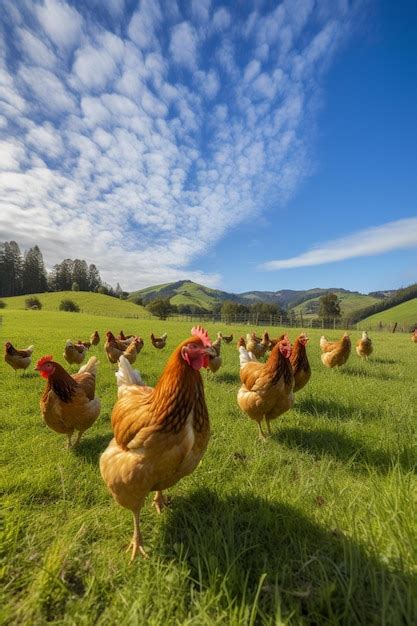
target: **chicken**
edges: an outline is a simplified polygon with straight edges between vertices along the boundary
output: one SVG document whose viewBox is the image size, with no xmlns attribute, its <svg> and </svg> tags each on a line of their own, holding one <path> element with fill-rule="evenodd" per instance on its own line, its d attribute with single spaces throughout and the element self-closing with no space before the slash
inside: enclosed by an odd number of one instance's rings
<svg viewBox="0 0 417 626">
<path fill-rule="evenodd" d="M 233 334 L 232 334 L 229 336 L 223 336 L 222 333 L 218 333 L 223 341 L 227 344 L 230 344 L 233 340 Z"/>
<path fill-rule="evenodd" d="M 64 350 L 63 355 L 65 359 L 70 365 L 75 364 L 81 364 L 84 360 L 87 349 L 84 345 L 76 344 L 73 343 L 69 340 L 67 340 Z"/>
<path fill-rule="evenodd" d="M 88 350 L 91 346 L 92 345 L 90 341 L 84 341 L 78 340 L 76 344 L 78 346 L 83 346 Z"/>
<path fill-rule="evenodd" d="M 373 351 L 373 347 L 371 339 L 369 339 L 367 331 L 363 331 L 361 339 L 357 342 L 356 347 L 356 351 L 357 355 L 363 359 L 367 360 L 370 355 Z"/>
<path fill-rule="evenodd" d="M 68 436 L 68 447 L 77 446 L 84 432 L 93 425 L 100 413 L 100 400 L 95 397 L 95 390 L 96 374 L 98 362 L 96 357 L 91 357 L 87 363 L 79 369 L 78 373 L 71 375 L 59 364 L 53 361 L 53 357 L 48 355 L 41 358 L 37 363 L 36 369 L 48 382 L 40 401 L 41 413 L 46 424 L 53 430 Z M 72 438 L 74 431 L 78 431 L 77 439 L 72 445 Z"/>
<path fill-rule="evenodd" d="M 125 341 L 116 339 L 111 331 L 106 331 L 106 341 L 104 347 L 107 357 L 110 363 L 117 363 L 119 358 L 130 345 L 131 341 L 129 340 Z"/>
<path fill-rule="evenodd" d="M 143 346 L 143 340 L 139 337 L 134 337 L 134 338 L 130 345 L 126 349 L 123 353 L 123 355 L 132 365 L 135 361 L 137 356 L 141 350 Z"/>
<path fill-rule="evenodd" d="M 273 349 L 266 363 L 260 363 L 254 360 L 253 354 L 247 351 L 243 346 L 239 347 L 240 363 L 240 379 L 242 384 L 237 395 L 238 406 L 252 419 L 258 422 L 259 434 L 262 440 L 266 439 L 261 423 L 264 418 L 270 435 L 270 421 L 290 409 L 294 403 L 294 378 L 291 364 L 289 360 L 291 353 L 291 344 L 286 336 Z"/>
<path fill-rule="evenodd" d="M 125 336 L 123 331 L 122 329 L 117 337 L 117 339 L 122 341 L 133 340 L 135 336 L 133 335 L 129 335 Z"/>
<path fill-rule="evenodd" d="M 412 342 L 417 343 L 417 329 L 416 329 L 412 332 L 411 337 Z"/>
<path fill-rule="evenodd" d="M 332 368 L 336 366 L 340 366 L 346 363 L 350 355 L 351 347 L 351 341 L 348 333 L 345 333 L 340 340 L 335 342 L 328 342 L 326 338 L 323 335 L 320 340 L 320 346 L 323 353 L 321 356 L 322 363 L 328 368 Z"/>
<path fill-rule="evenodd" d="M 97 330 L 93 333 L 91 334 L 90 339 L 92 345 L 94 346 L 98 345 L 100 341 L 100 337 L 98 332 Z"/>
<path fill-rule="evenodd" d="M 248 332 L 246 339 L 246 345 L 248 352 L 250 352 L 258 359 L 264 356 L 270 345 L 270 338 L 266 330 L 263 335 L 262 339 L 259 339 L 254 332 L 250 334 Z"/>
<path fill-rule="evenodd" d="M 31 362 L 31 356 L 34 349 L 33 345 L 25 349 L 21 350 L 15 349 L 11 342 L 6 342 L 4 347 L 5 347 L 4 359 L 6 363 L 10 365 L 15 371 L 19 369 L 26 370 L 29 366 Z"/>
<path fill-rule="evenodd" d="M 306 346 L 309 339 L 305 333 L 301 333 L 294 343 L 290 357 L 290 361 L 293 369 L 293 373 L 295 382 L 293 391 L 296 392 L 303 388 L 308 382 L 311 376 L 311 370 L 308 359 L 306 350 Z"/>
<path fill-rule="evenodd" d="M 217 372 L 220 367 L 222 363 L 222 359 L 220 355 L 222 338 L 221 333 L 218 333 L 216 340 L 212 344 L 212 348 L 216 351 L 216 356 L 210 357 L 208 366 L 212 373 Z"/>
<path fill-rule="evenodd" d="M 151 341 L 153 346 L 158 349 L 162 349 L 165 347 L 167 338 L 167 333 L 165 333 L 160 337 L 155 337 L 153 333 L 151 335 Z"/>
<path fill-rule="evenodd" d="M 139 552 L 146 557 L 141 535 L 139 517 L 146 497 L 151 491 L 155 491 L 154 504 L 159 513 L 166 503 L 162 492 L 193 471 L 200 461 L 207 447 L 210 433 L 209 417 L 205 401 L 203 384 L 199 369 L 208 366 L 209 358 L 215 354 L 207 333 L 202 327 L 192 328 L 190 338 L 182 342 L 171 355 L 155 388 L 144 386 L 138 373 L 132 369 L 127 360 L 121 356 L 117 373 L 118 399 L 112 411 L 112 423 L 114 437 L 100 459 L 100 469 L 102 477 L 116 501 L 122 506 L 132 511 L 134 518 L 131 561 Z"/>
</svg>

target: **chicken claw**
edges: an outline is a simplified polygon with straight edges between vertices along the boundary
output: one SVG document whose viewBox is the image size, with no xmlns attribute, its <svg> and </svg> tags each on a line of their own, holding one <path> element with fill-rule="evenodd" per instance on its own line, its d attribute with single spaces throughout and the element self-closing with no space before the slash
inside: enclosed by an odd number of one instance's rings
<svg viewBox="0 0 417 626">
<path fill-rule="evenodd" d="M 134 531 L 132 539 L 126 551 L 127 552 L 132 548 L 132 552 L 130 562 L 131 563 L 133 562 L 139 551 L 143 558 L 148 559 L 149 557 L 144 548 L 143 545 L 142 535 L 141 534 L 139 524 L 139 511 L 137 512 L 133 512 L 134 518 Z"/>
</svg>

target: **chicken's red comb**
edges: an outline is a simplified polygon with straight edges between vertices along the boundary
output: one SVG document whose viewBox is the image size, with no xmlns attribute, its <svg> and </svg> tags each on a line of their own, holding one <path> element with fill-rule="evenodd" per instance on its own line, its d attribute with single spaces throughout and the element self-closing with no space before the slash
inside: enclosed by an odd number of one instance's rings
<svg viewBox="0 0 417 626">
<path fill-rule="evenodd" d="M 207 347 L 211 347 L 212 344 L 207 331 L 201 326 L 196 326 L 198 327 L 193 327 L 191 330 L 191 335 L 197 337 L 202 341 L 203 345 Z"/>
<path fill-rule="evenodd" d="M 46 355 L 39 359 L 36 366 L 38 368 L 39 368 L 44 365 L 44 364 L 53 360 L 53 356 L 51 355 Z"/>
</svg>

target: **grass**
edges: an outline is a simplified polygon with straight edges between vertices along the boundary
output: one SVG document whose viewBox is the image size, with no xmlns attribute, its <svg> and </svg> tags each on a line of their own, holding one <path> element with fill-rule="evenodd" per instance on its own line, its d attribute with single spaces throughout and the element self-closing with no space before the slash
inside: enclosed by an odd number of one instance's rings
<svg viewBox="0 0 417 626">
<path fill-rule="evenodd" d="M 132 317 L 144 317 L 149 315 L 145 308 L 137 305 L 129 301 L 108 296 L 103 294 L 86 292 L 63 291 L 59 292 L 32 294 L 30 296 L 36 296 L 41 302 L 43 311 L 57 311 L 59 307 L 60 302 L 65 299 L 70 299 L 80 306 L 81 312 L 97 315 Z M 8 309 L 25 309 L 25 301 L 28 296 L 24 295 L 5 298 L 2 298 Z M 0 315 L 2 315 L 4 310 L 2 308 Z"/>
<path fill-rule="evenodd" d="M 256 425 L 239 410 L 236 401 L 239 378 L 236 345 L 222 346 L 223 366 L 216 375 L 204 372 L 206 395 L 213 432 L 206 455 L 198 469 L 171 489 L 173 507 L 158 517 L 149 500 L 143 510 L 142 533 L 151 558 L 129 565 L 125 551 L 132 532 L 131 513 L 113 503 L 99 474 L 98 459 L 111 437 L 110 416 L 116 395 L 114 368 L 106 362 L 101 344 L 91 352 L 102 357 L 96 390 L 102 401 L 102 413 L 76 451 L 65 450 L 65 438 L 44 427 L 37 405 L 45 383 L 37 374 L 19 375 L 1 361 L 1 448 L 7 471 L 1 474 L 3 505 L 2 565 L 5 582 L 0 621 L 9 625 L 149 625 L 226 626 L 282 625 L 405 625 L 417 623 L 416 564 L 417 560 L 415 414 L 417 399 L 415 364 L 417 347 L 405 336 L 373 333 L 375 352 L 369 362 L 362 363 L 354 353 L 341 371 L 326 370 L 320 362 L 318 344 L 320 332 L 310 331 L 309 355 L 313 373 L 309 386 L 298 394 L 295 407 L 272 424 L 273 435 L 264 445 L 258 440 Z M 28 312 L 7 308 L 2 313 L 4 317 L 0 332 L 19 347 L 34 343 L 36 359 L 48 352 L 61 362 L 66 338 L 85 338 L 97 327 L 102 336 L 107 328 L 141 334 L 146 342 L 137 364 L 148 383 L 154 385 L 171 350 L 189 333 L 189 325 L 179 322 L 135 321 L 41 310 L 28 325 Z M 151 348 L 149 332 L 168 332 L 168 348 L 160 352 Z M 208 326 L 212 337 L 218 329 L 237 336 L 248 328 Z M 330 340 L 341 333 L 329 333 Z"/>
<path fill-rule="evenodd" d="M 347 294 L 343 292 L 335 291 L 341 303 L 341 314 L 343 319 L 348 319 L 355 311 L 380 302 L 380 299 L 371 296 L 360 294 Z M 301 304 L 295 307 L 294 306 L 294 311 L 298 314 L 302 313 L 306 319 L 316 318 L 318 313 L 307 313 L 305 312 L 311 304 L 313 302 L 318 302 L 320 297 L 316 297 L 305 301 Z"/>
<path fill-rule="evenodd" d="M 384 325 L 397 323 L 408 328 L 413 325 L 417 325 L 417 298 L 400 304 L 387 310 L 375 314 L 365 319 L 360 322 L 361 326 L 369 325 L 375 327 L 380 323 L 384 324 Z"/>
</svg>

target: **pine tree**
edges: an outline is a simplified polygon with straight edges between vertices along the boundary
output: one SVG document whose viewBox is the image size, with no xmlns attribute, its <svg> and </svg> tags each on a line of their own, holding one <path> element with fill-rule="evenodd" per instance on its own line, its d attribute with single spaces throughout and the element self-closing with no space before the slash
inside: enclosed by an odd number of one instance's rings
<svg viewBox="0 0 417 626">
<path fill-rule="evenodd" d="M 88 291 L 95 292 L 96 292 L 101 285 L 102 283 L 101 278 L 99 272 L 97 268 L 94 264 L 90 264 L 89 268 L 88 269 Z"/>
<path fill-rule="evenodd" d="M 25 294 L 30 293 L 41 293 L 47 291 L 47 281 L 45 268 L 41 251 L 37 245 L 29 249 L 25 256 L 23 267 L 23 291 Z"/>
<path fill-rule="evenodd" d="M 77 283 L 80 291 L 88 291 L 88 269 L 87 264 L 85 260 L 75 259 L 72 263 L 72 283 Z"/>
<path fill-rule="evenodd" d="M 20 295 L 22 292 L 22 287 L 23 259 L 18 244 L 14 241 L 6 242 L 2 245 L 0 253 L 0 276 L 1 296 L 9 296 Z"/>
</svg>

